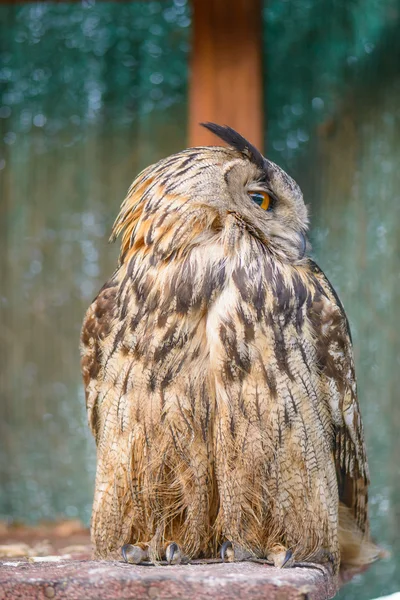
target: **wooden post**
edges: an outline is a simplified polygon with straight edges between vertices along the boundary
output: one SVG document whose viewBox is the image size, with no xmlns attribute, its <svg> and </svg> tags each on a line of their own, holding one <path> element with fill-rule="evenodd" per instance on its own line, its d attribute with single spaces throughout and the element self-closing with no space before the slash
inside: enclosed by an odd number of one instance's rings
<svg viewBox="0 0 400 600">
<path fill-rule="evenodd" d="M 193 0 L 193 32 L 189 100 L 189 145 L 218 145 L 218 141 L 210 132 L 199 126 L 199 122 L 210 121 L 231 126 L 262 150 L 263 146 L 263 96 L 262 73 L 262 16 L 260 0 Z"/>
</svg>

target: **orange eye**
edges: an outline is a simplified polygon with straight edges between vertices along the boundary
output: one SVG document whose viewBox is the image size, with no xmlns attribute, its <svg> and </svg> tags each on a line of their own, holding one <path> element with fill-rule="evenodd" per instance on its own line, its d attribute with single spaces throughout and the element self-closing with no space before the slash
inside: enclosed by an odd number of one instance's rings
<svg viewBox="0 0 400 600">
<path fill-rule="evenodd" d="M 256 192 L 250 192 L 249 194 L 253 201 L 266 211 L 270 210 L 272 208 L 272 204 L 271 199 L 269 195 L 266 191 L 258 191 Z"/>
</svg>

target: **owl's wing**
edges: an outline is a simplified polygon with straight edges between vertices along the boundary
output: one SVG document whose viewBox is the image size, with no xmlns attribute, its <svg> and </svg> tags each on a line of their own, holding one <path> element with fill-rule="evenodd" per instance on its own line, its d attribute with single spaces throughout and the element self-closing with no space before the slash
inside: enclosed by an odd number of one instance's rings
<svg viewBox="0 0 400 600">
<path fill-rule="evenodd" d="M 104 366 L 105 343 L 115 325 L 114 321 L 118 311 L 117 284 L 117 273 L 101 289 L 89 308 L 85 316 L 81 332 L 81 365 L 85 391 L 86 405 L 89 425 L 96 440 L 98 435 L 99 424 L 97 400 L 104 376 Z"/>
<path fill-rule="evenodd" d="M 136 518 L 129 495 L 134 485 L 131 473 L 133 459 L 131 450 L 132 444 L 132 433 L 121 425 L 120 420 L 127 417 L 119 417 L 119 409 L 123 392 L 124 378 L 130 365 L 125 363 L 119 355 L 113 356 L 113 352 L 118 342 L 123 336 L 119 316 L 121 309 L 120 285 L 121 273 L 117 271 L 111 279 L 102 288 L 85 315 L 81 335 L 81 364 L 85 393 L 88 422 L 96 441 L 97 451 L 96 488 L 93 505 L 91 530 L 96 556 L 104 558 L 108 556 L 118 557 L 117 546 L 119 540 L 128 541 L 131 525 Z M 139 449 L 136 454 L 139 461 L 142 453 Z"/>
<path fill-rule="evenodd" d="M 363 429 L 358 400 L 350 329 L 344 309 L 338 296 L 324 273 L 314 262 L 310 261 L 311 270 L 320 289 L 310 309 L 311 318 L 317 335 L 317 352 L 321 376 L 327 381 L 328 397 L 334 426 L 333 439 L 333 447 L 335 459 L 340 502 L 350 509 L 361 532 L 367 533 L 368 528 L 367 505 L 367 492 L 369 477 Z"/>
</svg>

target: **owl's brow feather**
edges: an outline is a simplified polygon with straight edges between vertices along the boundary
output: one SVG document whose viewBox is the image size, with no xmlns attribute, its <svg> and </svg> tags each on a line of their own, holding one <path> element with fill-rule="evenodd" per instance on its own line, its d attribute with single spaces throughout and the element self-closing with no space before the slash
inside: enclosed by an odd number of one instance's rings
<svg viewBox="0 0 400 600">
<path fill-rule="evenodd" d="M 205 127 L 229 145 L 245 155 L 252 162 L 259 168 L 264 171 L 266 168 L 266 161 L 260 151 L 236 131 L 230 127 L 225 125 L 223 126 L 209 122 L 199 124 L 204 127 Z"/>
</svg>

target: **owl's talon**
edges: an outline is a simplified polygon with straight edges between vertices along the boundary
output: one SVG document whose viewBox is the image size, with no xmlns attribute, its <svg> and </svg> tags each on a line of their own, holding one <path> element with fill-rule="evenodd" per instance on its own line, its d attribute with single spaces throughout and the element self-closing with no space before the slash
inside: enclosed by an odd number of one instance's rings
<svg viewBox="0 0 400 600">
<path fill-rule="evenodd" d="M 294 566 L 294 560 L 293 551 L 289 549 L 288 550 L 282 549 L 277 549 L 274 551 L 269 553 L 267 559 L 268 561 L 278 568 L 288 568 Z"/>
<path fill-rule="evenodd" d="M 293 554 L 292 550 L 288 549 L 290 550 L 287 550 L 283 561 L 281 567 L 282 568 L 284 568 L 286 565 L 289 566 L 291 565 L 287 565 L 287 564 L 290 560 L 292 558 Z"/>
<path fill-rule="evenodd" d="M 167 547 L 165 553 L 167 562 L 169 565 L 173 565 L 180 564 L 182 560 L 182 556 L 181 551 L 179 545 L 174 542 L 171 542 Z"/>
<path fill-rule="evenodd" d="M 140 563 L 148 560 L 148 551 L 144 550 L 139 546 L 134 545 L 130 544 L 125 544 L 121 549 L 121 553 L 123 558 L 126 563 L 135 564 L 140 564 Z"/>
<path fill-rule="evenodd" d="M 227 540 L 222 544 L 220 551 L 220 554 L 222 562 L 233 562 L 235 557 L 234 550 L 233 546 L 231 541 Z"/>
</svg>

